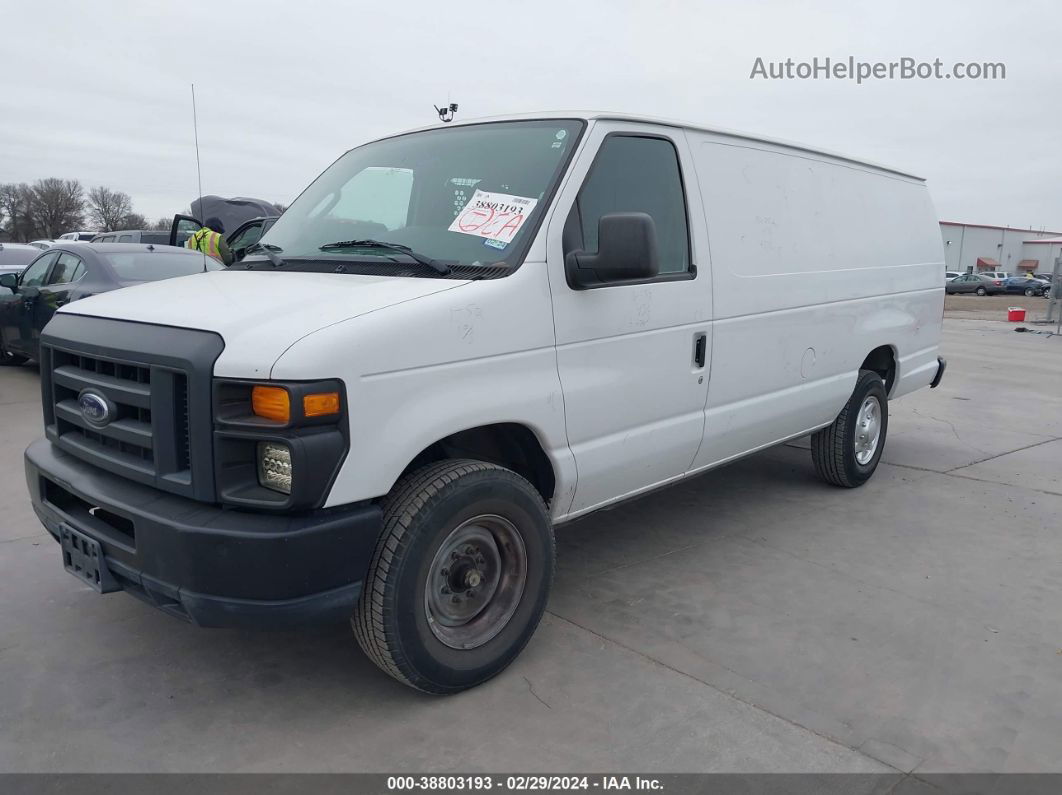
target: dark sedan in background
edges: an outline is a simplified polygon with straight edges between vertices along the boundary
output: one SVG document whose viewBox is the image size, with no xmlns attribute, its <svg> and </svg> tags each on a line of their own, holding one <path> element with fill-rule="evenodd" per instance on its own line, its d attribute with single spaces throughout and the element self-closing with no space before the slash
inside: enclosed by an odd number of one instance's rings
<svg viewBox="0 0 1062 795">
<path fill-rule="evenodd" d="M 199 252 L 162 246 L 127 244 L 95 244 L 64 241 L 43 252 L 19 273 L 0 274 L 0 286 L 8 288 L 0 296 L 0 365 L 15 365 L 37 357 L 40 332 L 59 307 L 74 300 L 140 283 L 188 275 L 207 270 L 221 270 L 223 265 Z"/>
<path fill-rule="evenodd" d="M 1004 292 L 1003 280 L 970 273 L 966 273 L 945 283 L 946 294 L 967 293 L 973 293 L 981 296 L 999 294 Z"/>
<path fill-rule="evenodd" d="M 1006 278 L 1003 282 L 1004 291 L 1009 294 L 1023 294 L 1026 296 L 1043 296 L 1045 291 L 1049 292 L 1050 288 L 1049 284 L 1035 277 L 1032 278 L 1021 276 Z"/>
</svg>

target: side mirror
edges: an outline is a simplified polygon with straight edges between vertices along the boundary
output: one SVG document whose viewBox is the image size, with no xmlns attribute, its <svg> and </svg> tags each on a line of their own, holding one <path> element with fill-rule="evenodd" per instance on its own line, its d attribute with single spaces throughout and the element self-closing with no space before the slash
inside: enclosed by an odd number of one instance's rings
<svg viewBox="0 0 1062 795">
<path fill-rule="evenodd" d="M 18 291 L 18 274 L 12 273 L 6 273 L 4 274 L 0 274 L 0 287 L 5 287 L 11 290 L 13 293 Z"/>
<path fill-rule="evenodd" d="M 590 287 L 603 284 L 642 280 L 653 278 L 659 274 L 658 248 L 654 222 L 651 216 L 645 213 L 615 213 L 602 216 L 599 220 L 598 239 L 598 252 L 593 254 L 580 251 L 570 252 L 565 259 L 569 282 L 575 287 Z"/>
</svg>

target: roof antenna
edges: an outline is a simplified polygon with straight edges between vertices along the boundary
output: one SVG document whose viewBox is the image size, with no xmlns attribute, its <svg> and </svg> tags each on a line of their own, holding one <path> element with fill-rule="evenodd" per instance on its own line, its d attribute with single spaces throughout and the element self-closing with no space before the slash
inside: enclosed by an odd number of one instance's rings
<svg viewBox="0 0 1062 795">
<path fill-rule="evenodd" d="M 198 134 L 196 104 L 194 86 L 192 82 L 191 87 L 193 111 L 193 124 L 195 143 L 197 166 L 198 187 L 199 191 L 200 213 L 204 212 L 201 173 L 201 167 L 198 140 Z M 203 272 L 207 272 L 205 257 L 204 254 L 203 267 Z"/>
<path fill-rule="evenodd" d="M 445 123 L 448 123 L 452 121 L 458 109 L 458 103 L 450 103 L 442 108 L 433 105 L 441 121 Z"/>
</svg>

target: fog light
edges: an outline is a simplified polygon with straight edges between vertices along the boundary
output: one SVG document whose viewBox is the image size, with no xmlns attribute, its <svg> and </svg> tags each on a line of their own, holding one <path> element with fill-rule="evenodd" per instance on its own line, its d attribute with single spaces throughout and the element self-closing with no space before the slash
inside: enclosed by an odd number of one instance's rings
<svg viewBox="0 0 1062 795">
<path fill-rule="evenodd" d="M 259 442 L 257 447 L 258 455 L 258 475 L 259 483 L 264 487 L 287 494 L 291 494 L 292 473 L 291 450 L 287 445 L 275 442 Z"/>
</svg>

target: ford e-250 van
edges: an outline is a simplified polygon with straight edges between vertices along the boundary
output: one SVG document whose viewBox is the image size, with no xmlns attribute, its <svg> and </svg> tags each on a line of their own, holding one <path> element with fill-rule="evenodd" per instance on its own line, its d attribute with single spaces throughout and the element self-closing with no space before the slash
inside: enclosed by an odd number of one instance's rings
<svg viewBox="0 0 1062 795">
<path fill-rule="evenodd" d="M 936 216 L 923 180 L 889 168 L 752 136 L 624 115 L 563 113 L 458 123 L 398 135 L 349 150 L 307 188 L 238 267 L 103 294 L 62 307 L 40 337 L 45 436 L 26 450 L 27 481 L 36 513 L 60 545 L 65 567 L 99 591 L 127 590 L 170 614 L 203 626 L 265 625 L 349 620 L 364 651 L 391 676 L 430 693 L 457 692 L 493 677 L 520 653 L 542 616 L 554 574 L 554 525 L 793 438 L 812 433 L 813 464 L 827 483 L 856 488 L 873 475 L 886 442 L 889 400 L 939 382 L 944 258 Z"/>
</svg>

